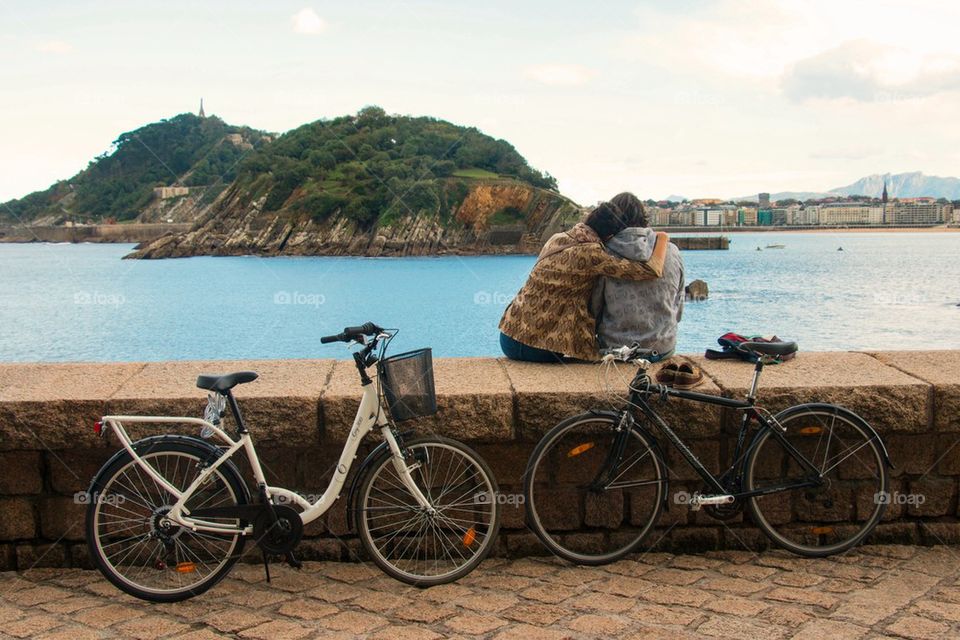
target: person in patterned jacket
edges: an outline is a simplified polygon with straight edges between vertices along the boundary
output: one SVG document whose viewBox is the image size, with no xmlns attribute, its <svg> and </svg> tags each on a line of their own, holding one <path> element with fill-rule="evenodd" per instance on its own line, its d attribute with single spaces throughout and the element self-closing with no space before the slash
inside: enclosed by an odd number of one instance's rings
<svg viewBox="0 0 960 640">
<path fill-rule="evenodd" d="M 509 359 L 537 362 L 559 362 L 564 356 L 589 361 L 599 360 L 600 354 L 595 332 L 596 322 L 588 307 L 592 292 L 599 277 L 604 276 L 629 280 L 649 280 L 662 276 L 669 240 L 666 233 L 657 233 L 654 247 L 647 262 L 636 262 L 608 253 L 602 243 L 629 226 L 634 226 L 641 221 L 641 211 L 624 210 L 609 201 L 596 207 L 585 220 L 569 230 L 552 236 L 544 246 L 526 282 L 506 309 L 499 324 L 501 349 Z"/>
</svg>

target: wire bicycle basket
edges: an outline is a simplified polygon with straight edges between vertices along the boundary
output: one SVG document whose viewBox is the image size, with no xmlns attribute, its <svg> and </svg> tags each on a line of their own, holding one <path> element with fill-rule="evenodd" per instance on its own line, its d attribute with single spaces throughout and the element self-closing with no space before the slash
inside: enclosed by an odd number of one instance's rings
<svg viewBox="0 0 960 640">
<path fill-rule="evenodd" d="M 391 415 L 396 422 L 434 415 L 437 411 L 434 377 L 432 363 L 432 351 L 429 347 L 391 356 L 381 360 L 378 365 L 378 371 L 381 388 Z"/>
</svg>

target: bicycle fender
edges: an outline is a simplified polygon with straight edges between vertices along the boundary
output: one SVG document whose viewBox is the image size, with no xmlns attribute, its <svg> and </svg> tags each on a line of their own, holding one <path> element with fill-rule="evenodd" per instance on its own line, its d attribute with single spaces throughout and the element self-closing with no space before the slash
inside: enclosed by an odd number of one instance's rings
<svg viewBox="0 0 960 640">
<path fill-rule="evenodd" d="M 389 444 L 385 441 L 377 446 L 368 454 L 359 467 L 352 481 L 348 492 L 347 505 L 347 525 L 350 530 L 354 530 L 356 505 L 355 502 L 356 494 L 371 466 L 385 451 L 389 452 Z M 400 437 L 404 439 L 415 437 L 415 432 L 412 430 L 401 432 Z"/>
<path fill-rule="evenodd" d="M 875 429 L 861 417 L 854 412 L 841 406 L 825 403 L 806 403 L 787 408 L 774 415 L 775 420 L 787 419 L 797 413 L 812 410 L 816 410 L 832 412 L 842 416 L 854 422 L 868 433 L 871 440 L 879 446 L 885 462 L 889 468 L 895 469 L 884 442 Z M 748 459 L 747 455 L 757 446 L 761 432 L 757 432 L 744 455 L 744 460 Z"/>
<path fill-rule="evenodd" d="M 389 454 L 389 444 L 385 441 L 377 446 L 368 454 L 359 467 L 352 481 L 348 492 L 347 505 L 347 525 L 349 530 L 353 531 L 355 525 L 356 495 L 362 482 L 375 460 L 386 453 Z"/>
<path fill-rule="evenodd" d="M 205 461 L 212 462 L 220 458 L 224 454 L 221 449 L 205 440 L 190 436 L 171 434 L 150 436 L 132 443 L 132 447 L 139 456 L 149 452 L 155 445 L 176 442 L 188 446 L 194 447 Z M 129 455 L 126 449 L 120 448 L 100 469 L 92 480 L 88 490 L 88 495 L 92 496 L 99 491 L 104 482 L 103 474 L 115 461 L 123 456 Z M 227 460 L 220 466 L 226 466 L 240 479 L 244 492 L 243 500 L 247 503 L 252 502 L 247 483 L 243 481 L 243 477 L 232 460 Z"/>
</svg>

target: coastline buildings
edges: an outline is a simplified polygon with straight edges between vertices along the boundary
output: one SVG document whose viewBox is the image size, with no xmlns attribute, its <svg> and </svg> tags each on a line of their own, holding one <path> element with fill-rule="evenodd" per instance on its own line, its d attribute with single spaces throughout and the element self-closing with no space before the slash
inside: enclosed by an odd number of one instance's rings
<svg viewBox="0 0 960 640">
<path fill-rule="evenodd" d="M 648 211 L 652 225 L 660 227 L 679 226 L 687 227 L 806 226 L 842 227 L 851 226 L 928 226 L 960 222 L 960 209 L 944 199 L 922 198 L 874 199 L 857 196 L 848 198 L 841 196 L 803 203 L 791 200 L 770 204 L 769 194 L 760 194 L 756 208 L 745 203 L 736 204 L 713 199 L 703 199 L 690 201 L 649 203 Z"/>
<path fill-rule="evenodd" d="M 888 215 L 888 223 L 905 225 L 924 224 L 937 224 L 947 222 L 953 217 L 953 205 L 938 203 L 929 199 L 916 198 L 895 203 Z"/>
</svg>

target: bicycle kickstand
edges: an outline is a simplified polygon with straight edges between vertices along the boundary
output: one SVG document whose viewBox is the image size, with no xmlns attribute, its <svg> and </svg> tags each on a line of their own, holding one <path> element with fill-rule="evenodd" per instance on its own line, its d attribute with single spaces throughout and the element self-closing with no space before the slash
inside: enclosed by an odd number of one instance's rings
<svg viewBox="0 0 960 640">
<path fill-rule="evenodd" d="M 286 553 L 286 561 L 292 568 L 297 569 L 302 569 L 303 563 L 297 558 L 292 550 L 287 552 Z"/>
</svg>

